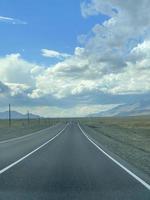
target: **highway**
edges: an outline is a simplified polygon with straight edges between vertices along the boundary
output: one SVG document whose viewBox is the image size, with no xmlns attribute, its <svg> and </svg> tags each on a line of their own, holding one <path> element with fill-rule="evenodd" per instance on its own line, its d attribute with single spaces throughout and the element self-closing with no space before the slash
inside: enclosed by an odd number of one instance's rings
<svg viewBox="0 0 150 200">
<path fill-rule="evenodd" d="M 76 122 L 71 122 L 66 125 L 60 124 L 57 126 L 41 131 L 38 133 L 12 140 L 0 142 L 0 200 L 77 200 L 150 200 L 150 189 L 143 184 L 113 161 L 95 146 L 84 134 L 84 129 Z"/>
</svg>

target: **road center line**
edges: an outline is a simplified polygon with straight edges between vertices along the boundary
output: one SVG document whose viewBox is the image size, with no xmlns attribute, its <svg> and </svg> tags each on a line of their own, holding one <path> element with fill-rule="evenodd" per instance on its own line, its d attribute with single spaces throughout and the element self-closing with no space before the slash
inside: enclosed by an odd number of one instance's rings
<svg viewBox="0 0 150 200">
<path fill-rule="evenodd" d="M 37 148 L 24 156 L 11 164 L 4 168 L 0 170 L 0 175 L 8 170 L 22 161 L 34 153 L 39 150 L 46 145 L 52 141 L 57 137 L 65 130 L 68 125 L 68 123 L 64 128 L 64 129 L 58 132 L 57 135 L 56 135 L 52 138 L 43 144 L 41 145 Z"/>
<path fill-rule="evenodd" d="M 128 169 L 119 162 L 112 157 L 102 149 L 92 140 L 90 138 L 81 127 L 79 123 L 78 122 L 78 126 L 81 131 L 88 140 L 96 147 L 104 154 L 110 159 L 114 162 L 129 174 L 139 182 L 143 185 L 149 190 L 150 190 L 150 185 L 143 180 Z"/>
</svg>

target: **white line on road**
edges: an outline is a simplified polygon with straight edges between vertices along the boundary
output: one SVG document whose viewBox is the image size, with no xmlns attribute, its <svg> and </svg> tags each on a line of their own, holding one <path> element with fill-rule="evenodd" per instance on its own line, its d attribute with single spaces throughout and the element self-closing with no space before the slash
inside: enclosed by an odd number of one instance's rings
<svg viewBox="0 0 150 200">
<path fill-rule="evenodd" d="M 139 182 L 143 185 L 149 190 L 150 190 L 150 185 L 143 180 L 128 169 L 119 162 L 112 157 L 102 149 L 92 140 L 90 138 L 81 127 L 79 123 L 78 124 L 78 125 L 81 131 L 88 140 L 96 147 L 104 154 L 110 159 L 114 162 L 129 174 L 133 177 Z"/>
<path fill-rule="evenodd" d="M 0 174 L 1 174 L 8 170 L 22 161 L 37 151 L 49 143 L 57 137 L 65 130 L 68 125 L 68 123 L 64 128 L 64 129 L 57 133 L 59 134 L 56 135 L 52 138 L 37 148 L 26 155 L 14 162 L 1 170 L 0 169 Z"/>
</svg>

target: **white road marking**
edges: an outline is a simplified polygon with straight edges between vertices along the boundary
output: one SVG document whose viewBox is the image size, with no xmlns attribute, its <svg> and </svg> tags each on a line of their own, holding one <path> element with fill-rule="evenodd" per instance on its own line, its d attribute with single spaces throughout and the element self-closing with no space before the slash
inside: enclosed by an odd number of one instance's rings
<svg viewBox="0 0 150 200">
<path fill-rule="evenodd" d="M 119 162 L 112 157 L 102 149 L 92 140 L 90 138 L 81 127 L 79 123 L 78 124 L 78 125 L 81 131 L 88 140 L 96 147 L 104 154 L 110 159 L 114 162 L 129 174 L 133 177 L 139 182 L 143 185 L 149 190 L 150 190 L 150 185 L 143 180 L 128 169 Z"/>
<path fill-rule="evenodd" d="M 37 148 L 26 155 L 16 161 L 4 168 L 0 170 L 0 175 L 11 168 L 19 163 L 34 153 L 49 143 L 57 137 L 65 130 L 68 125 L 68 123 L 64 128 L 63 130 L 59 131 L 57 135 L 56 135 L 52 138 Z"/>
<path fill-rule="evenodd" d="M 32 133 L 25 135 L 19 137 L 11 138 L 7 140 L 0 141 L 0 144 L 8 143 L 9 142 L 18 140 L 29 137 L 34 135 L 39 134 L 44 131 L 52 128 L 53 127 L 55 127 L 57 125 L 53 126 L 40 130 L 33 133 Z"/>
</svg>

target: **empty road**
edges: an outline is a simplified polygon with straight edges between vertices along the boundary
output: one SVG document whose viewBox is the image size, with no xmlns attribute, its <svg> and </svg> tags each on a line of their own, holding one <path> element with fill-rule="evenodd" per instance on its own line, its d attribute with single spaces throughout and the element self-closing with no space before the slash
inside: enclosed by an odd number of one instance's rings
<svg viewBox="0 0 150 200">
<path fill-rule="evenodd" d="M 0 142 L 0 200 L 56 200 L 111 200 L 150 200 L 150 190 L 138 181 L 109 158 L 87 139 L 76 122 L 71 122 L 66 125 L 59 125 L 22 138 Z"/>
</svg>

